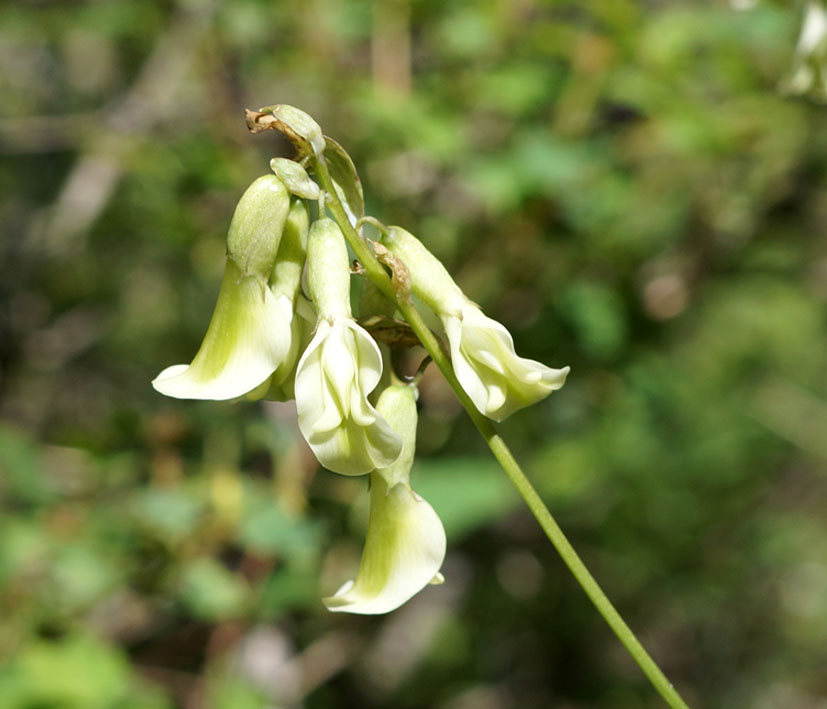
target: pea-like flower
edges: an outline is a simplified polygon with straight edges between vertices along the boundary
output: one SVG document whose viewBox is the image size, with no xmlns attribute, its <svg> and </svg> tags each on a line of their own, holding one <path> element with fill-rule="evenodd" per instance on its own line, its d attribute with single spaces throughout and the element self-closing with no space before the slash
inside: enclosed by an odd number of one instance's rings
<svg viewBox="0 0 827 709">
<path fill-rule="evenodd" d="M 284 185 L 275 175 L 268 175 L 255 181 L 243 195 L 235 211 L 229 232 L 227 260 L 216 306 L 204 340 L 191 363 L 174 365 L 163 370 L 152 383 L 155 389 L 166 395 L 177 398 L 227 400 L 242 396 L 264 383 L 283 362 L 290 349 L 293 302 L 286 294 L 273 293 L 268 284 L 275 262 L 290 207 L 290 198 Z M 300 224 L 291 224 L 289 228 L 302 228 Z M 299 212 L 290 214 L 301 221 Z"/>
<path fill-rule="evenodd" d="M 308 287 L 318 312 L 318 323 L 315 335 L 300 359 L 296 373 L 295 390 L 299 427 L 321 464 L 335 472 L 348 475 L 360 475 L 391 464 L 399 455 L 403 442 L 366 398 L 379 382 L 382 374 L 382 359 L 377 343 L 352 319 L 349 296 L 349 264 L 344 238 L 338 226 L 331 219 L 320 219 L 311 226 L 308 242 Z"/>
<path fill-rule="evenodd" d="M 410 273 L 413 292 L 441 318 L 449 342 L 453 369 L 461 385 L 481 413 L 499 422 L 518 409 L 535 403 L 563 386 L 570 368 L 554 369 L 536 361 L 520 357 L 516 353 L 511 335 L 503 325 L 483 314 L 480 308 L 466 297 L 442 265 L 413 235 L 398 227 L 392 227 L 382 241 L 407 267 Z"/>
<path fill-rule="evenodd" d="M 378 400 L 377 409 L 400 435 L 403 442 L 402 452 L 394 464 L 371 473 L 370 514 L 367 536 L 360 566 L 356 578 L 345 583 L 334 595 L 322 600 L 329 610 L 362 614 L 379 614 L 391 611 L 404 603 L 430 583 L 439 583 L 443 580 L 439 571 L 445 555 L 446 539 L 442 523 L 432 507 L 411 488 L 409 478 L 414 456 L 417 417 L 414 388 L 404 385 L 396 385 L 385 389 Z"/>
</svg>

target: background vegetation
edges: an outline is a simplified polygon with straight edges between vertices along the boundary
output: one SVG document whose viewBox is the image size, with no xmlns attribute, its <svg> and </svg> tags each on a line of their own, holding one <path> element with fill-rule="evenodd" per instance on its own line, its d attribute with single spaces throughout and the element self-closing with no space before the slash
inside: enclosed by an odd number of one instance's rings
<svg viewBox="0 0 827 709">
<path fill-rule="evenodd" d="M 154 393 L 148 382 L 167 364 L 189 361 L 206 327 L 220 281 L 225 234 L 236 200 L 274 155 L 292 154 L 277 135 L 249 136 L 241 110 L 282 101 L 306 109 L 353 154 L 365 184 L 369 212 L 420 235 L 489 314 L 510 326 L 521 354 L 573 370 L 565 389 L 501 426 L 552 510 L 620 610 L 693 706 L 822 708 L 827 697 L 827 377 L 827 137 L 824 106 L 778 94 L 792 60 L 802 7 L 772 2 L 692 2 L 453 0 L 163 0 L 17 1 L 0 5 L 0 706 L 24 709 L 117 709 L 389 706 L 494 709 L 513 707 L 655 707 L 661 704 L 523 509 L 435 371 L 422 384 L 419 460 L 412 482 L 444 518 L 449 537 L 446 581 L 385 618 L 329 615 L 319 601 L 351 574 L 360 554 L 367 509 L 366 483 L 320 471 L 299 436 L 289 405 L 173 401 Z"/>
</svg>

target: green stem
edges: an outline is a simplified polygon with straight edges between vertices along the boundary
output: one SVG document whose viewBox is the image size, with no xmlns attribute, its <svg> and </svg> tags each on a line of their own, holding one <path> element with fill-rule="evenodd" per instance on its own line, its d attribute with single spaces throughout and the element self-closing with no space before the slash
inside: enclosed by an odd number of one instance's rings
<svg viewBox="0 0 827 709">
<path fill-rule="evenodd" d="M 409 295 L 396 292 L 389 276 L 366 242 L 351 224 L 336 193 L 324 159 L 312 159 L 314 170 L 323 188 L 329 195 L 327 206 L 365 270 L 367 276 L 382 292 L 394 302 L 454 391 L 496 458 L 524 500 L 564 562 L 605 620 L 670 707 L 688 709 L 687 705 L 636 637 L 609 600 L 576 552 L 489 419 L 479 412 L 456 378 L 450 360 L 436 337 L 427 326 L 411 301 Z"/>
</svg>

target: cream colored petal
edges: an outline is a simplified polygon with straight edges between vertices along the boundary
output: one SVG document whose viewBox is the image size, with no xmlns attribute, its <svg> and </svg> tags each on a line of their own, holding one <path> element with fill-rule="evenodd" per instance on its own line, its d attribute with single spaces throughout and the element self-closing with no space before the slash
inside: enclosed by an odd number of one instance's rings
<svg viewBox="0 0 827 709">
<path fill-rule="evenodd" d="M 349 330 L 344 326 L 342 321 L 338 320 L 334 322 L 322 349 L 321 365 L 324 371 L 328 386 L 333 390 L 345 416 L 349 416 L 351 397 L 351 391 L 357 388 L 357 364 L 355 356 L 353 339 Z"/>
<path fill-rule="evenodd" d="M 228 260 L 215 309 L 202 344 L 190 365 L 175 365 L 162 371 L 152 383 L 159 392 L 175 398 L 225 400 L 239 397 L 257 388 L 279 367 L 290 347 L 292 309 L 286 309 L 273 295 L 263 280 L 257 276 L 244 276 L 232 260 Z"/>
<path fill-rule="evenodd" d="M 297 295 L 294 305 L 294 316 L 291 323 L 291 345 L 282 365 L 273 374 L 268 383 L 269 387 L 264 396 L 268 399 L 278 401 L 286 401 L 295 399 L 295 381 L 300 356 L 307 348 L 313 337 L 317 317 L 310 304 L 302 295 Z"/>
<path fill-rule="evenodd" d="M 375 340 L 357 323 L 351 319 L 345 319 L 340 322 L 352 333 L 356 361 L 358 369 L 359 387 L 363 392 L 371 392 L 378 384 L 382 375 L 382 359 L 380 350 Z"/>
<path fill-rule="evenodd" d="M 330 390 L 322 364 L 324 349 L 332 327 L 328 321 L 321 320 L 310 343 L 300 358 L 296 373 L 295 388 L 299 425 L 308 441 L 312 435 L 320 430 L 327 431 L 337 428 L 341 424 L 342 414 Z"/>
<path fill-rule="evenodd" d="M 297 371 L 295 391 L 300 429 L 322 465 L 335 472 L 348 475 L 362 475 L 389 464 L 399 456 L 402 441 L 366 399 L 371 390 L 359 388 L 360 382 L 376 383 L 381 375 L 381 359 L 376 348 L 377 361 L 358 362 L 362 348 L 356 342 L 350 319 L 337 319 L 331 325 L 323 319 L 316 335 L 301 360 Z M 372 370 L 365 374 L 361 370 L 366 367 Z"/>
<path fill-rule="evenodd" d="M 373 474 L 371 478 L 371 505 L 369 526 L 361 563 L 355 580 L 347 582 L 332 596 L 322 600 L 330 611 L 363 614 L 381 614 L 394 610 L 407 601 L 437 577 L 445 555 L 446 541 L 442 524 L 432 507 L 403 482 L 389 489 L 381 475 Z"/>
<path fill-rule="evenodd" d="M 373 424 L 365 427 L 359 426 L 349 419 L 345 419 L 340 426 L 328 431 L 310 431 L 309 435 L 302 429 L 303 434 L 318 460 L 326 468 L 339 474 L 355 476 L 367 474 L 378 467 L 383 467 L 392 463 L 401 451 L 401 442 L 398 436 L 381 417 L 377 417 Z"/>
<path fill-rule="evenodd" d="M 488 393 L 487 388 L 480 375 L 476 370 L 472 361 L 469 361 L 465 353 L 461 348 L 462 338 L 462 325 L 459 317 L 448 316 L 443 319 L 444 325 L 449 342 L 453 369 L 461 385 L 479 411 L 485 413 L 488 402 Z"/>
<path fill-rule="evenodd" d="M 443 319 L 451 348 L 453 366 L 458 379 L 469 396 L 480 411 L 494 420 L 501 421 L 515 411 L 540 400 L 564 385 L 569 368 L 554 369 L 536 361 L 519 357 L 515 351 L 512 336 L 502 324 L 486 316 L 469 301 L 463 306 L 460 317 L 447 316 Z"/>
</svg>

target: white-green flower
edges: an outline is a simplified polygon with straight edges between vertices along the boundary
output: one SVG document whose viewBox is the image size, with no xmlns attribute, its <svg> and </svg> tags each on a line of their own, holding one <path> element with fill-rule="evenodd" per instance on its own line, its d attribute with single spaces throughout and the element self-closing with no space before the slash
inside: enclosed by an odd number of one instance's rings
<svg viewBox="0 0 827 709">
<path fill-rule="evenodd" d="M 456 376 L 478 409 L 487 416 L 497 421 L 501 421 L 518 409 L 534 404 L 564 385 L 570 367 L 554 369 L 534 360 L 519 357 L 516 353 L 511 335 L 502 324 L 484 315 L 478 307 L 463 296 L 464 300 L 458 303 L 453 311 L 440 314 L 449 341 L 453 366 Z"/>
<path fill-rule="evenodd" d="M 289 346 L 293 304 L 285 298 L 275 298 L 264 280 L 256 276 L 244 276 L 236 264 L 228 258 L 217 303 L 205 337 L 192 363 L 173 365 L 163 370 L 152 383 L 154 388 L 161 393 L 175 398 L 225 400 L 240 397 L 254 389 L 267 380 L 283 359 Z"/>
<path fill-rule="evenodd" d="M 570 367 L 554 369 L 536 361 L 519 357 L 516 353 L 511 335 L 502 324 L 484 315 L 479 307 L 465 296 L 442 265 L 413 235 L 398 227 L 392 227 L 382 242 L 405 263 L 410 273 L 413 292 L 441 318 L 449 342 L 453 368 L 458 380 L 479 411 L 492 419 L 500 421 L 519 409 L 537 402 L 564 385 Z"/>
<path fill-rule="evenodd" d="M 322 600 L 329 610 L 362 614 L 380 614 L 395 610 L 430 583 L 442 581 L 439 571 L 445 556 L 446 544 L 445 532 L 441 522 L 431 506 L 412 490 L 408 481 L 414 454 L 417 416 L 414 389 L 402 385 L 385 388 L 377 404 L 378 410 L 401 436 L 403 443 L 402 453 L 394 463 L 371 474 L 370 517 L 366 541 L 360 566 L 356 578 L 345 583 L 334 595 Z"/>
<path fill-rule="evenodd" d="M 228 238 L 228 256 L 216 306 L 204 340 L 191 363 L 174 365 L 163 370 L 153 382 L 154 388 L 165 395 L 177 398 L 225 400 L 242 396 L 264 383 L 282 363 L 290 350 L 293 301 L 286 293 L 273 293 L 268 283 L 275 261 L 290 206 L 290 198 L 284 185 L 273 174 L 257 179 L 244 194 L 235 211 Z"/>
<path fill-rule="evenodd" d="M 390 464 L 398 457 L 402 446 L 401 440 L 366 398 L 379 382 L 382 374 L 382 360 L 377 344 L 351 317 L 349 293 L 349 263 L 343 235 L 333 220 L 323 219 L 312 224 L 308 241 L 308 284 L 319 318 L 315 335 L 299 360 L 295 382 L 295 395 L 300 429 L 322 465 L 335 472 L 348 475 L 360 475 Z"/>
</svg>

